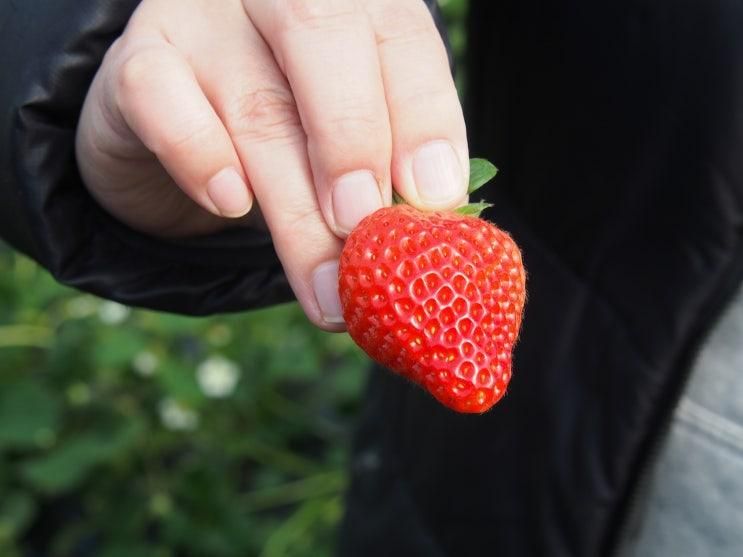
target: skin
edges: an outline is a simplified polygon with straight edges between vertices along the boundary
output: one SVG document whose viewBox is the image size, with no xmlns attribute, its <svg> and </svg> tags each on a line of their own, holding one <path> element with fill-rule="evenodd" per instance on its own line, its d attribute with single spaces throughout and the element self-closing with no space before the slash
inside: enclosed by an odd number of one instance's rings
<svg viewBox="0 0 743 557">
<path fill-rule="evenodd" d="M 324 330 L 339 331 L 345 328 L 338 316 L 335 268 L 345 236 L 362 217 L 391 202 L 392 185 L 412 205 L 425 210 L 454 208 L 466 200 L 468 157 L 465 126 L 441 39 L 422 0 L 144 0 L 107 54 L 88 92 L 77 133 L 77 158 L 85 184 L 98 202 L 110 213 L 133 228 L 162 238 L 206 234 L 231 226 L 267 226 L 292 288 L 309 319 Z"/>
</svg>

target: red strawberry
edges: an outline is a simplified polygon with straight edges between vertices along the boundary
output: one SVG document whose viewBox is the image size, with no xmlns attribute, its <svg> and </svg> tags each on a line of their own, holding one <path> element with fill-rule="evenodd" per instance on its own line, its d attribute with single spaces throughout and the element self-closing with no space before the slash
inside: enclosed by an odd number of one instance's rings
<svg viewBox="0 0 743 557">
<path fill-rule="evenodd" d="M 504 394 L 511 375 L 511 353 L 518 335 L 525 298 L 525 274 L 519 249 L 508 234 L 482 219 L 453 212 L 422 213 L 404 204 L 381 209 L 364 219 L 349 236 L 340 259 L 339 282 L 341 301 L 349 334 L 370 357 L 422 386 L 447 407 L 460 412 L 481 413 L 493 406 Z"/>
</svg>

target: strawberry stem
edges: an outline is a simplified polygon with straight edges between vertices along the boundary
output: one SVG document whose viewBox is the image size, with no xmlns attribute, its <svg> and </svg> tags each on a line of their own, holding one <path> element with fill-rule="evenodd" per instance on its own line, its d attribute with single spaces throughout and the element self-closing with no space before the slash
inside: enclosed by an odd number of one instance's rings
<svg viewBox="0 0 743 557">
<path fill-rule="evenodd" d="M 498 169 L 491 163 L 485 159 L 479 158 L 470 159 L 470 174 L 468 190 L 468 194 L 471 194 L 477 190 L 496 176 Z"/>
<path fill-rule="evenodd" d="M 470 175 L 467 193 L 471 194 L 480 188 L 496 176 L 498 169 L 491 163 L 485 159 L 479 158 L 470 159 Z M 481 212 L 493 204 L 483 202 L 471 203 L 455 210 L 456 213 L 469 216 L 474 216 L 479 217 Z M 407 203 L 393 188 L 392 197 L 394 205 Z"/>
<path fill-rule="evenodd" d="M 489 203 L 483 202 L 478 203 L 471 203 L 467 205 L 460 207 L 455 210 L 456 213 L 468 216 L 472 216 L 479 217 L 482 211 L 494 205 Z"/>
</svg>

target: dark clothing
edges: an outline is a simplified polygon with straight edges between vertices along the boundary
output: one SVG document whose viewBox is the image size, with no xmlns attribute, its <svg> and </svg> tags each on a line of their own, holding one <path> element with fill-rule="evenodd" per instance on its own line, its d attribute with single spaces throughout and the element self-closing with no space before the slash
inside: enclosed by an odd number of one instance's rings
<svg viewBox="0 0 743 557">
<path fill-rule="evenodd" d="M 743 277 L 743 32 L 743 7 L 731 1 L 595 3 L 587 0 L 471 1 L 467 105 L 472 154 L 491 158 L 503 170 L 488 193 L 495 205 L 489 216 L 513 234 L 523 250 L 528 273 L 528 302 L 509 395 L 485 416 L 457 415 L 441 407 L 423 391 L 386 372 L 373 372 L 354 451 L 353 478 L 341 539 L 342 556 L 604 556 L 614 548 L 643 467 L 649 462 L 699 345 Z M 108 45 L 121 31 L 137 1 L 69 0 L 25 0 L 0 6 L 0 107 L 0 235 L 47 267 L 61 282 L 130 304 L 191 314 L 239 310 L 288 299 L 290 292 L 267 236 L 243 230 L 178 243 L 152 239 L 126 228 L 99 209 L 82 185 L 74 162 L 73 135 L 85 92 Z"/>
</svg>

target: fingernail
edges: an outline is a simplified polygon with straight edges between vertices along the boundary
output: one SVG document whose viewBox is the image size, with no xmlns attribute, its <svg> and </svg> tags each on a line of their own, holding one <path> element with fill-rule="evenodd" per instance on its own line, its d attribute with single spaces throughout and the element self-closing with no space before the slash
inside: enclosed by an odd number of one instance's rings
<svg viewBox="0 0 743 557">
<path fill-rule="evenodd" d="M 336 324 L 344 322 L 339 294 L 338 261 L 331 261 L 320 264 L 315 270 L 312 279 L 313 287 L 318 305 L 321 311 L 324 321 L 330 324 Z"/>
<path fill-rule="evenodd" d="M 415 183 L 421 201 L 438 204 L 457 200 L 464 196 L 464 175 L 459 158 L 451 144 L 442 140 L 428 143 L 419 148 L 413 157 L 413 171 Z"/>
<path fill-rule="evenodd" d="M 245 215 L 249 210 L 251 206 L 251 200 L 247 185 L 236 170 L 231 167 L 227 167 L 219 172 L 210 179 L 207 185 L 207 193 L 210 199 L 222 216 L 233 218 L 239 217 Z"/>
<path fill-rule="evenodd" d="M 334 213 L 337 228 L 342 232 L 347 234 L 365 217 L 382 207 L 383 203 L 379 186 L 372 172 L 364 170 L 347 173 L 337 180 L 333 188 L 332 199 Z"/>
</svg>

